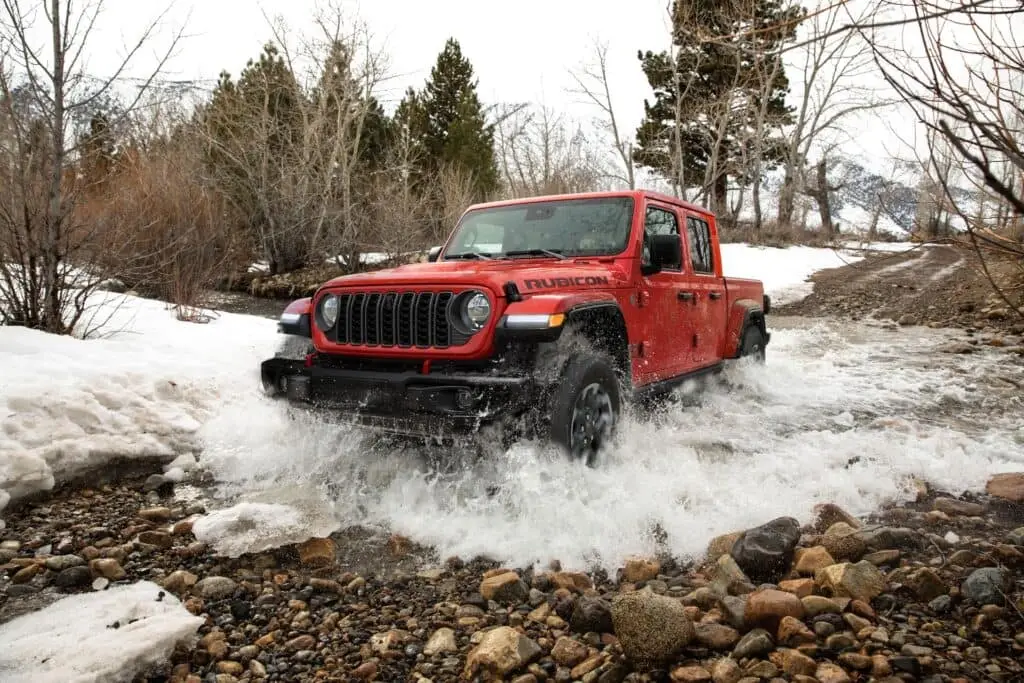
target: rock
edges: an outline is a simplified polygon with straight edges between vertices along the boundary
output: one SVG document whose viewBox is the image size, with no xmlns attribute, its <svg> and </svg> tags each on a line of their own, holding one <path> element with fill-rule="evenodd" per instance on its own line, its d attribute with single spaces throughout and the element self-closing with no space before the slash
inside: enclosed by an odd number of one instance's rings
<svg viewBox="0 0 1024 683">
<path fill-rule="evenodd" d="M 1004 604 L 1003 594 L 1008 591 L 1008 574 L 1001 569 L 993 567 L 987 567 L 974 570 L 961 585 L 961 593 L 965 599 L 977 605 L 993 604 L 998 605 Z"/>
<path fill-rule="evenodd" d="M 775 645 L 771 635 L 766 630 L 758 628 L 750 631 L 741 638 L 734 649 L 732 654 L 735 659 L 740 660 L 765 655 L 774 649 Z"/>
<path fill-rule="evenodd" d="M 157 547 L 157 548 L 166 549 L 173 547 L 173 539 L 168 532 L 151 530 L 140 532 L 138 539 L 140 543 Z"/>
<path fill-rule="evenodd" d="M 791 566 L 795 549 L 800 539 L 800 526 L 796 519 L 789 517 L 781 517 L 742 533 L 731 549 L 730 554 L 742 571 L 755 582 L 775 582 L 787 573 Z"/>
<path fill-rule="evenodd" d="M 110 558 L 98 558 L 89 563 L 90 570 L 95 578 L 103 578 L 109 581 L 119 581 L 127 578 L 127 573 L 116 559 Z"/>
<path fill-rule="evenodd" d="M 614 632 L 626 657 L 638 664 L 644 664 L 668 661 L 674 657 L 696 637 L 695 630 L 683 606 L 678 600 L 646 591 L 638 591 L 616 595 L 612 603 L 611 610 Z"/>
<path fill-rule="evenodd" d="M 182 594 L 197 583 L 198 577 L 194 574 L 185 570 L 176 570 L 167 576 L 160 584 L 169 591 L 176 594 Z"/>
<path fill-rule="evenodd" d="M 748 597 L 744 618 L 744 622 L 747 627 L 761 626 L 775 630 L 782 619 L 788 616 L 799 619 L 803 618 L 805 612 L 801 600 L 791 593 L 773 589 L 768 589 L 755 592 Z"/>
<path fill-rule="evenodd" d="M 881 566 L 894 564 L 898 562 L 902 553 L 898 550 L 882 550 L 869 553 L 862 558 L 867 561 L 876 566 Z"/>
<path fill-rule="evenodd" d="M 305 541 L 297 546 L 300 564 L 311 567 L 321 567 L 330 566 L 334 564 L 336 560 L 336 544 L 331 538 L 313 538 Z"/>
<path fill-rule="evenodd" d="M 589 653 L 588 647 L 586 645 L 566 636 L 559 637 L 551 651 L 551 656 L 554 661 L 561 666 L 572 668 L 586 660 Z"/>
<path fill-rule="evenodd" d="M 986 491 L 989 495 L 1013 502 L 1018 503 L 1024 503 L 1024 472 L 1020 473 L 1004 473 L 993 476 L 986 484 Z"/>
<path fill-rule="evenodd" d="M 443 627 L 437 630 L 429 639 L 423 650 L 423 654 L 428 657 L 443 653 L 458 652 L 458 646 L 455 633 L 451 628 Z"/>
<path fill-rule="evenodd" d="M 739 640 L 740 636 L 737 630 L 723 624 L 709 623 L 697 623 L 695 627 L 696 639 L 707 648 L 714 650 L 727 650 L 733 648 Z"/>
<path fill-rule="evenodd" d="M 985 510 L 985 506 L 980 504 L 944 497 L 938 497 L 933 503 L 933 509 L 944 513 L 951 516 L 979 516 L 983 514 Z"/>
<path fill-rule="evenodd" d="M 917 598 L 924 602 L 928 602 L 942 595 L 948 593 L 948 588 L 937 572 L 928 566 L 917 570 L 908 575 L 904 582 L 914 593 Z"/>
<path fill-rule="evenodd" d="M 782 648 L 776 652 L 772 653 L 770 657 L 771 661 L 780 669 L 785 673 L 791 676 L 814 676 L 817 666 L 815 660 L 795 649 L 787 648 Z"/>
<path fill-rule="evenodd" d="M 73 566 L 61 571 L 57 576 L 55 580 L 55 585 L 62 588 L 66 588 L 81 587 L 89 585 L 93 577 L 90 569 L 85 566 Z"/>
<path fill-rule="evenodd" d="M 671 676 L 671 680 L 675 683 L 698 683 L 708 681 L 712 681 L 712 675 L 708 670 L 700 666 L 689 666 L 681 667 L 672 671 Z"/>
<path fill-rule="evenodd" d="M 46 568 L 55 572 L 60 572 L 73 567 L 86 566 L 86 561 L 77 555 L 69 554 L 67 555 L 59 555 L 48 558 L 45 564 Z"/>
<path fill-rule="evenodd" d="M 137 514 L 141 518 L 147 521 L 157 523 L 164 523 L 169 522 L 172 518 L 173 514 L 171 509 L 167 507 L 153 507 L 140 510 Z"/>
<path fill-rule="evenodd" d="M 809 643 L 813 643 L 816 639 L 814 632 L 809 629 L 801 620 L 791 616 L 787 616 L 782 618 L 779 624 L 777 634 L 777 643 L 791 647 L 796 647 L 802 644 Z"/>
<path fill-rule="evenodd" d="M 232 580 L 226 577 L 216 576 L 211 576 L 203 579 L 197 582 L 194 587 L 194 592 L 204 599 L 211 600 L 225 599 L 231 596 L 237 588 L 237 584 Z"/>
<path fill-rule="evenodd" d="M 859 528 L 862 524 L 854 517 L 835 504 L 829 503 L 815 505 L 815 510 L 817 517 L 815 524 L 815 528 L 819 533 L 823 533 L 837 523 L 843 522 L 853 528 Z"/>
<path fill-rule="evenodd" d="M 817 668 L 814 677 L 821 683 L 850 683 L 851 679 L 842 668 L 834 664 L 827 662 L 822 662 Z"/>
<path fill-rule="evenodd" d="M 817 570 L 835 564 L 835 561 L 824 546 L 813 546 L 815 547 L 796 549 L 794 557 L 794 570 L 798 573 L 805 576 L 813 576 Z"/>
<path fill-rule="evenodd" d="M 1024 546 L 1024 526 L 1011 531 L 1007 536 L 1007 541 L 1011 544 L 1017 546 Z"/>
<path fill-rule="evenodd" d="M 714 567 L 710 587 L 717 593 L 721 595 L 728 595 L 738 592 L 735 588 L 749 584 L 749 580 L 733 558 L 727 554 L 720 556 Z"/>
<path fill-rule="evenodd" d="M 714 683 L 737 683 L 742 677 L 742 672 L 737 662 L 731 658 L 724 658 L 717 661 L 711 668 L 711 672 Z"/>
<path fill-rule="evenodd" d="M 634 557 L 627 559 L 621 573 L 621 581 L 627 583 L 638 583 L 648 581 L 656 578 L 661 570 L 660 562 L 654 559 Z"/>
<path fill-rule="evenodd" d="M 593 588 L 593 584 L 589 576 L 581 572 L 554 572 L 548 577 L 551 583 L 556 589 L 563 588 L 577 592 L 581 592 Z"/>
<path fill-rule="evenodd" d="M 885 576 L 872 564 L 863 560 L 854 564 L 848 562 L 827 567 L 816 573 L 815 580 L 819 587 L 833 597 L 846 597 L 867 602 L 879 595 L 886 589 Z"/>
<path fill-rule="evenodd" d="M 952 608 L 952 598 L 948 595 L 940 595 L 928 603 L 928 606 L 931 611 L 936 614 L 945 614 Z"/>
<path fill-rule="evenodd" d="M 859 534 L 858 530 L 845 522 L 838 522 L 830 527 L 825 533 L 821 540 L 821 544 L 836 561 L 842 561 L 846 560 L 857 561 L 861 559 L 866 552 L 866 544 Z"/>
<path fill-rule="evenodd" d="M 706 555 L 709 562 L 716 562 L 722 555 L 726 555 L 730 553 L 737 539 L 741 536 L 743 532 L 739 531 L 715 537 L 709 544 Z"/>
<path fill-rule="evenodd" d="M 316 640 L 314 636 L 306 634 L 295 637 L 285 643 L 285 648 L 294 652 L 304 650 L 310 650 L 316 646 Z"/>
<path fill-rule="evenodd" d="M 888 550 L 897 549 L 908 550 L 921 548 L 924 544 L 922 537 L 913 529 L 902 527 L 884 527 L 862 532 L 858 535 L 869 550 Z"/>
<path fill-rule="evenodd" d="M 840 614 L 843 610 L 836 602 L 826 597 L 814 595 L 810 595 L 800 599 L 805 611 L 806 616 L 813 617 L 823 614 Z"/>
<path fill-rule="evenodd" d="M 33 563 L 24 567 L 15 573 L 11 578 L 12 583 L 17 584 L 22 584 L 27 583 L 38 574 L 42 572 L 42 567 L 38 564 Z"/>
<path fill-rule="evenodd" d="M 540 657 L 543 652 L 540 646 L 534 641 L 510 627 L 500 626 L 484 633 L 479 643 L 468 655 L 463 672 L 465 678 L 470 679 L 478 673 L 488 672 L 493 675 L 502 676 L 521 669 Z"/>
<path fill-rule="evenodd" d="M 371 660 L 363 663 L 351 671 L 351 675 L 356 678 L 362 680 L 371 680 L 377 676 L 379 668 L 376 662 Z"/>
<path fill-rule="evenodd" d="M 575 602 L 569 621 L 571 630 L 578 633 L 594 632 L 599 633 L 612 633 L 614 629 L 611 613 L 611 608 L 608 602 L 598 597 L 580 596 Z"/>
<path fill-rule="evenodd" d="M 813 579 L 808 578 L 806 579 L 796 579 L 779 582 L 779 589 L 793 594 L 800 598 L 808 596 L 813 593 L 815 586 Z"/>
<path fill-rule="evenodd" d="M 517 573 L 512 571 L 506 571 L 502 573 L 484 578 L 480 584 L 479 591 L 484 599 L 506 604 L 518 604 L 526 601 L 529 594 L 529 587 L 521 579 Z"/>
</svg>

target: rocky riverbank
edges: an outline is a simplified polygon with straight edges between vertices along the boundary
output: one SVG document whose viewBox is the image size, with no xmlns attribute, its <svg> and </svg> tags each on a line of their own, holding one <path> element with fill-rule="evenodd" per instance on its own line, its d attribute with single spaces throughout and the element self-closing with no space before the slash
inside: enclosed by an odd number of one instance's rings
<svg viewBox="0 0 1024 683">
<path fill-rule="evenodd" d="M 583 572 L 505 568 L 486 561 L 451 558 L 439 566 L 360 575 L 339 561 L 341 535 L 228 561 L 192 537 L 191 526 L 204 510 L 174 504 L 165 484 L 145 492 L 140 481 L 100 489 L 58 491 L 54 498 L 10 512 L 0 539 L 0 622 L 76 593 L 91 593 L 142 580 L 153 581 L 203 619 L 193 642 L 180 642 L 167 660 L 136 680 L 231 683 L 238 681 L 584 681 L 590 683 L 633 681 L 794 681 L 830 683 L 849 681 L 1024 681 L 1024 473 L 995 477 L 983 494 L 959 499 L 920 487 L 918 499 L 858 520 L 832 504 L 819 507 L 814 524 L 803 527 L 789 517 L 715 539 L 698 565 L 667 558 L 632 558 L 613 576 Z M 385 552 L 397 561 L 414 550 L 408 540 L 392 536 Z"/>
</svg>

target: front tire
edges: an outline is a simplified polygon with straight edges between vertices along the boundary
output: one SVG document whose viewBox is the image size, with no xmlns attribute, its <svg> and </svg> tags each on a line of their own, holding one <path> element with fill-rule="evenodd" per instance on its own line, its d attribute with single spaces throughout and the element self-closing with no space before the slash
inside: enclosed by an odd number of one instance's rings
<svg viewBox="0 0 1024 683">
<path fill-rule="evenodd" d="M 567 364 L 553 396 L 550 419 L 550 440 L 563 450 L 573 461 L 585 463 L 588 467 L 596 467 L 601 451 L 609 445 L 613 437 L 621 411 L 621 397 L 619 381 L 613 367 L 605 358 L 591 354 L 582 354 L 572 358 Z"/>
<path fill-rule="evenodd" d="M 746 328 L 743 335 L 739 357 L 753 357 L 756 362 L 762 364 L 766 362 L 766 343 L 765 336 L 759 326 L 755 325 L 751 325 Z"/>
</svg>

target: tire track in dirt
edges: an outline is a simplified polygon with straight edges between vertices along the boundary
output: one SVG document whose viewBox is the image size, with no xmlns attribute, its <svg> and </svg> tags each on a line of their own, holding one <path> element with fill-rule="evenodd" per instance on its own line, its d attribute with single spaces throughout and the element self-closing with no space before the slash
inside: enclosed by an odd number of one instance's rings
<svg viewBox="0 0 1024 683">
<path fill-rule="evenodd" d="M 1024 322 L 1007 310 L 983 274 L 976 256 L 970 249 L 950 244 L 928 244 L 900 253 L 868 256 L 865 260 L 838 268 L 818 272 L 810 279 L 814 284 L 814 291 L 802 301 L 778 306 L 775 310 L 781 315 L 796 315 L 814 317 L 837 317 L 853 320 L 868 318 L 895 321 L 904 325 L 926 325 L 934 327 L 953 327 L 1004 335 L 1024 335 Z M 989 262 L 989 269 L 998 270 L 1002 265 Z"/>
</svg>

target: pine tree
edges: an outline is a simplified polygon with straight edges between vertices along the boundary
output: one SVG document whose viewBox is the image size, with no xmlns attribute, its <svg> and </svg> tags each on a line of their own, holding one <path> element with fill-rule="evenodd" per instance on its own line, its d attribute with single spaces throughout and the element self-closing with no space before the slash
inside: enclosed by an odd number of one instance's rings
<svg viewBox="0 0 1024 683">
<path fill-rule="evenodd" d="M 772 138 L 778 138 L 781 128 L 790 122 L 792 110 L 785 102 L 789 84 L 782 67 L 768 88 L 754 75 L 769 72 L 774 61 L 781 59 L 780 47 L 793 40 L 805 10 L 784 0 L 758 0 L 746 11 L 711 0 L 675 0 L 672 4 L 674 57 L 666 52 L 638 52 L 638 58 L 655 96 L 654 103 L 645 100 L 645 117 L 637 131 L 636 162 L 687 186 L 700 185 L 713 158 L 717 157 L 715 177 L 711 179 L 716 204 L 724 200 L 728 176 L 748 174 L 741 161 L 744 129 L 749 130 L 767 92 L 768 99 L 763 135 L 769 140 L 756 142 L 766 149 L 762 156 L 767 168 L 779 158 L 779 151 Z M 723 119 L 709 114 L 712 107 L 731 100 L 743 114 L 729 117 L 723 137 L 715 127 Z M 677 110 L 680 124 L 676 130 Z"/>
<path fill-rule="evenodd" d="M 449 164 L 471 174 L 476 195 L 484 199 L 498 188 L 498 175 L 493 143 L 493 127 L 487 123 L 483 107 L 478 96 L 471 63 L 463 56 L 458 42 L 451 37 L 439 55 L 422 92 L 408 91 L 396 116 L 405 133 L 417 139 L 423 155 L 423 162 L 420 170 L 427 178 Z"/>
</svg>

